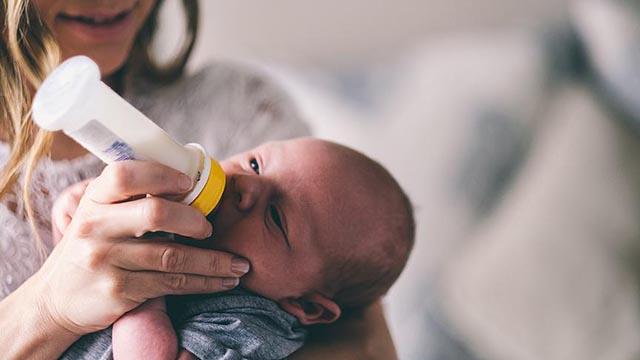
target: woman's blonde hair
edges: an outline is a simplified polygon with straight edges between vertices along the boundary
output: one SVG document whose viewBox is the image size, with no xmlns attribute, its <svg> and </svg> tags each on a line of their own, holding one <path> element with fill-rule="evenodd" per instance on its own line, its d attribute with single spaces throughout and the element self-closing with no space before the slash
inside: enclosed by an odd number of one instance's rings
<svg viewBox="0 0 640 360">
<path fill-rule="evenodd" d="M 34 212 L 30 202 L 32 175 L 39 160 L 50 152 L 53 137 L 52 133 L 37 128 L 32 121 L 30 109 L 34 92 L 46 76 L 60 61 L 60 51 L 52 33 L 38 16 L 35 6 L 28 0 L 2 0 L 0 7 L 2 34 L 0 45 L 0 139 L 7 142 L 10 147 L 10 154 L 0 174 L 0 200 L 12 191 L 20 175 L 24 174 L 25 179 L 21 192 L 41 260 L 46 256 L 46 248 L 36 228 Z M 151 45 L 158 22 L 159 10 L 163 0 L 159 0 L 143 25 L 136 38 L 129 57 L 122 68 L 113 75 L 113 83 L 117 91 L 121 91 L 133 76 L 141 76 L 165 83 L 175 80 L 183 74 L 186 63 L 195 43 L 198 27 L 198 0 L 182 0 L 187 18 L 186 36 L 181 50 L 172 61 L 161 66 L 152 56 Z"/>
</svg>

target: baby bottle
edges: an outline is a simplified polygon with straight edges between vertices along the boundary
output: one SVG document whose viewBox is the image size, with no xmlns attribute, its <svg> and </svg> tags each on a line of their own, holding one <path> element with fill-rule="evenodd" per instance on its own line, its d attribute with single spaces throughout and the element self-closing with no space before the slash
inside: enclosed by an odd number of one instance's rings
<svg viewBox="0 0 640 360">
<path fill-rule="evenodd" d="M 219 164 L 207 154 L 203 147 L 194 143 L 183 145 L 179 144 L 157 125 L 127 102 L 100 80 L 100 72 L 97 64 L 85 56 L 76 56 L 65 61 L 48 76 L 38 90 L 33 101 L 32 112 L 33 119 L 41 128 L 51 131 L 62 131 L 106 163 L 130 159 L 155 161 L 180 171 L 193 179 L 194 185 L 192 189 L 181 201 L 198 209 L 207 217 L 211 214 L 221 199 L 225 186 L 225 176 Z"/>
</svg>

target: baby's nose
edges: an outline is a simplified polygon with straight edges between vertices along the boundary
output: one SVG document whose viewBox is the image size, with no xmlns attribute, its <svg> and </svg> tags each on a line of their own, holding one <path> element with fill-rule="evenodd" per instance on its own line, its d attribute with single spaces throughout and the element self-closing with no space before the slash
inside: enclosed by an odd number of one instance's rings
<svg viewBox="0 0 640 360">
<path fill-rule="evenodd" d="M 235 177 L 233 182 L 234 192 L 237 197 L 237 209 L 242 212 L 250 211 L 259 201 L 263 186 L 257 176 L 240 175 Z"/>
</svg>

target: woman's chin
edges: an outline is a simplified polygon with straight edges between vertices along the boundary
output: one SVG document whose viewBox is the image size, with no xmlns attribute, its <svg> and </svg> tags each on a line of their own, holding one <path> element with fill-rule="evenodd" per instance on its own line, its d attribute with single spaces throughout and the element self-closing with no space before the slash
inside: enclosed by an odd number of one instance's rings
<svg viewBox="0 0 640 360">
<path fill-rule="evenodd" d="M 113 51 L 105 50 L 97 50 L 93 49 L 90 51 L 75 51 L 67 53 L 63 52 L 63 61 L 74 56 L 83 55 L 88 57 L 95 61 L 99 68 L 103 79 L 107 78 L 114 74 L 125 64 L 129 51 L 128 49 L 125 51 L 118 49 Z"/>
</svg>

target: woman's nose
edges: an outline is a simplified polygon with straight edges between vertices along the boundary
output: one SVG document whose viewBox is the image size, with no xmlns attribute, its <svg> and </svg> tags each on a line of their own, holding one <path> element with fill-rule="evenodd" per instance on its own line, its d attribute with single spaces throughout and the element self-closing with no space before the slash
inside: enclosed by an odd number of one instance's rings
<svg viewBox="0 0 640 360">
<path fill-rule="evenodd" d="M 235 176 L 234 183 L 235 189 L 234 189 L 237 196 L 237 201 L 236 205 L 238 210 L 242 212 L 248 212 L 258 203 L 265 189 L 265 184 L 260 180 L 259 176 L 243 175 Z"/>
</svg>

